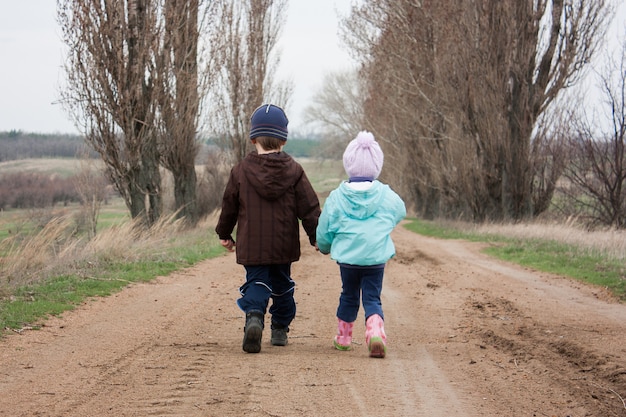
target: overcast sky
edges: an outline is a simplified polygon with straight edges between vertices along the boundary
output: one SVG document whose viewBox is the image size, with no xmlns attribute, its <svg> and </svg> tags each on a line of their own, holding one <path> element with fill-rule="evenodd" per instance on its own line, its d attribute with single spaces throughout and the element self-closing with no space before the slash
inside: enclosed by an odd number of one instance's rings
<svg viewBox="0 0 626 417">
<path fill-rule="evenodd" d="M 61 69 L 63 45 L 60 39 L 60 31 L 56 22 L 56 0 L 0 0 L 0 131 L 17 130 L 42 133 L 76 133 L 75 129 L 60 105 L 56 103 L 63 75 Z M 291 132 L 301 129 L 302 114 L 313 95 L 319 88 L 325 74 L 352 67 L 353 63 L 338 40 L 338 16 L 346 16 L 353 0 L 291 0 L 289 4 L 288 15 L 281 41 L 282 58 L 278 76 L 289 76 L 296 84 L 289 115 Z M 626 8 L 624 0 L 617 0 L 621 7 L 609 36 L 614 40 L 624 35 Z"/>
<path fill-rule="evenodd" d="M 63 45 L 60 38 L 61 33 L 56 22 L 56 0 L 0 0 L 0 131 L 18 130 L 41 133 L 75 133 L 76 130 L 61 106 L 56 103 L 63 75 L 61 68 L 63 57 Z M 289 114 L 291 132 L 301 128 L 301 114 L 317 89 L 326 73 L 349 68 L 352 64 L 346 52 L 341 48 L 337 35 L 338 15 L 343 16 L 348 13 L 351 0 L 326 0 L 304 1 L 289 1 L 288 13 L 281 42 L 282 58 L 278 76 L 291 78 L 296 85 Z"/>
</svg>

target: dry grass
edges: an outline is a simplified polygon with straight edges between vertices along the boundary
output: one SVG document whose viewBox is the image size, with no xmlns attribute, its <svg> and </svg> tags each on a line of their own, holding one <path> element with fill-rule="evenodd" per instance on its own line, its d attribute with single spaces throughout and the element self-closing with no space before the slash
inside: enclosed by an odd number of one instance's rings
<svg viewBox="0 0 626 417">
<path fill-rule="evenodd" d="M 53 264 L 55 259 L 64 258 L 80 243 L 78 239 L 67 239 L 67 235 L 71 235 L 72 223 L 71 219 L 66 216 L 53 218 L 38 233 L 31 235 L 16 234 L 9 238 L 2 241 L 1 246 L 2 251 L 5 255 L 0 264 L 3 284 L 26 283 L 33 281 L 38 272 L 46 271 Z"/>
<path fill-rule="evenodd" d="M 146 255 L 158 252 L 155 248 L 163 248 L 167 241 L 178 234 L 183 226 L 181 221 L 173 215 L 164 217 L 150 229 L 143 228 L 134 221 L 128 221 L 102 230 L 90 241 L 76 234 L 74 219 L 72 215 L 65 215 L 53 218 L 37 233 L 26 235 L 17 235 L 0 242 L 0 249 L 5 255 L 0 261 L 0 286 L 19 286 L 43 280 L 52 275 L 60 275 L 74 271 L 77 266 L 113 262 L 129 262 L 137 260 Z"/>
<path fill-rule="evenodd" d="M 167 238 L 179 232 L 182 226 L 181 221 L 175 219 L 174 215 L 162 217 L 154 226 L 149 229 L 145 229 L 135 221 L 128 221 L 118 225 L 115 225 L 100 232 L 83 247 L 82 252 L 83 257 L 90 256 L 96 256 L 100 259 L 115 260 L 134 260 L 138 257 L 137 253 L 142 252 L 149 248 L 153 250 L 163 245 Z"/>
<path fill-rule="evenodd" d="M 613 229 L 588 231 L 582 227 L 572 224 L 559 224 L 539 222 L 534 223 L 515 224 L 454 224 L 456 228 L 481 235 L 495 235 L 524 240 L 538 239 L 548 241 L 554 241 L 577 247 L 585 253 L 604 256 L 614 260 L 626 260 L 626 230 L 617 230 Z"/>
</svg>

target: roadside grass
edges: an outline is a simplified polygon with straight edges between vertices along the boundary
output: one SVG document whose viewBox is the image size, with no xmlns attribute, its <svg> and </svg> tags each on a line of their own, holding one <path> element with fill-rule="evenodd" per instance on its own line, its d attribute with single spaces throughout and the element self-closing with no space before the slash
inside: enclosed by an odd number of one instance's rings
<svg viewBox="0 0 626 417">
<path fill-rule="evenodd" d="M 580 229 L 570 225 L 532 224 L 486 224 L 482 225 L 457 222 L 434 222 L 411 219 L 410 223 L 404 224 L 407 229 L 423 235 L 446 239 L 461 239 L 489 244 L 483 252 L 497 258 L 541 271 L 560 275 L 605 288 L 622 302 L 626 302 L 626 232 L 612 230 L 591 232 Z"/>
<path fill-rule="evenodd" d="M 20 332 L 24 329 L 36 329 L 49 316 L 59 315 L 74 308 L 90 298 L 108 296 L 133 283 L 148 281 L 194 265 L 202 260 L 217 256 L 224 252 L 213 232 L 214 216 L 210 216 L 193 230 L 185 229 L 172 217 L 166 218 L 147 232 L 130 221 L 112 216 L 113 221 L 111 226 L 101 231 L 91 241 L 67 238 L 67 230 L 72 221 L 68 218 L 58 218 L 46 229 L 20 242 L 19 246 L 3 251 L 8 254 L 0 261 L 0 335 L 10 331 Z"/>
</svg>

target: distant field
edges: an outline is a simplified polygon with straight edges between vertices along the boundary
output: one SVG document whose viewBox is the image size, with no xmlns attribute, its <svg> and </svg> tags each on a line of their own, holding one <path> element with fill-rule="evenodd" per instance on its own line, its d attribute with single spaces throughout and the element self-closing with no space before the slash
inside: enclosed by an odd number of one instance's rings
<svg viewBox="0 0 626 417">
<path fill-rule="evenodd" d="M 336 188 L 342 180 L 346 179 L 346 175 L 343 166 L 342 161 L 338 160 L 319 160 L 311 158 L 295 158 L 303 167 L 313 187 L 323 199 L 328 196 L 329 192 Z"/>
<path fill-rule="evenodd" d="M 52 174 L 57 174 L 66 177 L 73 175 L 79 168 L 79 159 L 70 158 L 35 158 L 33 159 L 25 159 L 2 162 L 0 162 L 0 175 L 29 172 Z M 99 160 L 93 160 L 93 164 L 100 164 Z"/>
<path fill-rule="evenodd" d="M 9 209 L 0 211 L 0 241 L 20 230 L 29 230 L 33 225 L 51 217 L 60 216 L 77 212 L 81 209 L 77 203 L 61 205 L 39 209 Z M 81 160 L 74 158 L 32 158 L 0 162 L 0 176 L 21 173 L 35 173 L 49 175 L 58 175 L 66 178 L 75 175 L 80 168 Z M 124 221 L 129 218 L 128 212 L 122 198 L 112 198 L 102 207 L 99 218 L 98 230 Z M 101 160 L 88 160 L 96 167 L 101 166 Z"/>
</svg>

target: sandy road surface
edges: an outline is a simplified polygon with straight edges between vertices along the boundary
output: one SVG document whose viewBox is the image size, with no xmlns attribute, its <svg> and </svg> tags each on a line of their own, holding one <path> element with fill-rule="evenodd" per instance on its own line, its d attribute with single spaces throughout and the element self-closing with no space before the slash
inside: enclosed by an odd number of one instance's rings
<svg viewBox="0 0 626 417">
<path fill-rule="evenodd" d="M 241 349 L 243 315 L 235 304 L 244 271 L 231 253 L 147 284 L 136 284 L 111 297 L 92 300 L 60 318 L 49 319 L 42 330 L 12 335 L 0 341 L 0 416 L 493 416 L 626 416 L 626 306 L 610 301 L 601 291 L 566 280 L 495 261 L 479 253 L 476 244 L 423 238 L 399 227 L 394 233 L 398 254 L 387 266 L 383 298 L 389 347 L 387 359 L 371 359 L 367 355 L 362 314 L 357 321 L 354 350 L 345 353 L 334 350 L 331 342 L 336 326 L 335 312 L 340 288 L 337 265 L 306 245 L 301 261 L 293 266 L 298 310 L 287 347 L 270 346 L 266 330 L 260 354 L 245 354 Z"/>
</svg>

